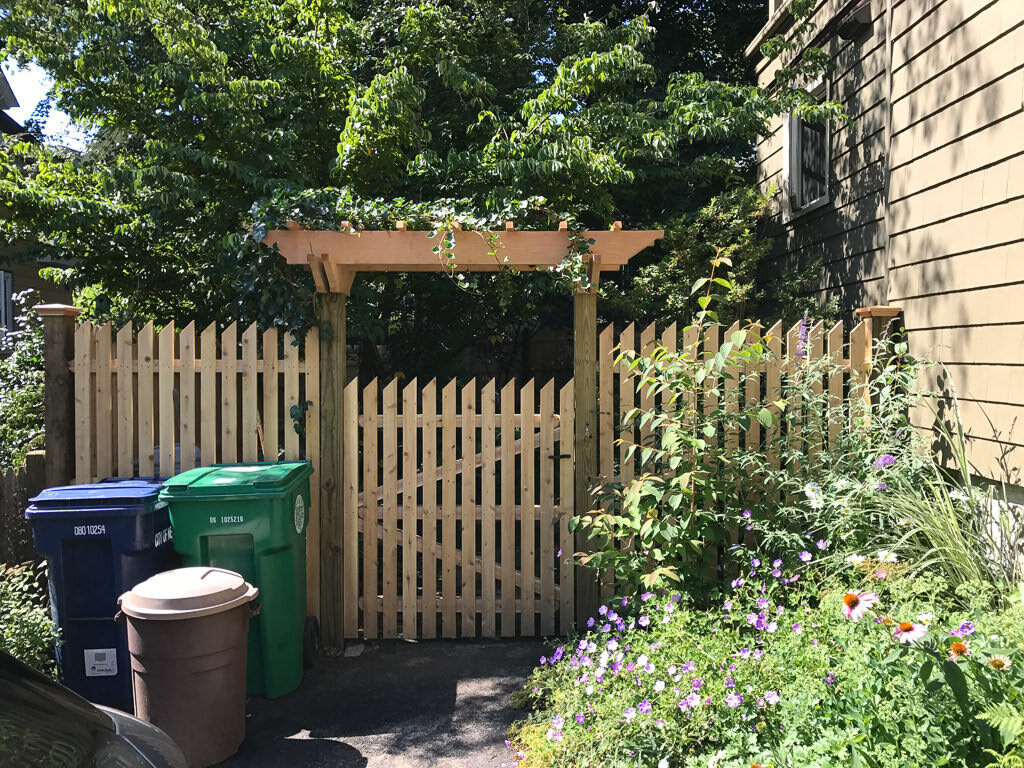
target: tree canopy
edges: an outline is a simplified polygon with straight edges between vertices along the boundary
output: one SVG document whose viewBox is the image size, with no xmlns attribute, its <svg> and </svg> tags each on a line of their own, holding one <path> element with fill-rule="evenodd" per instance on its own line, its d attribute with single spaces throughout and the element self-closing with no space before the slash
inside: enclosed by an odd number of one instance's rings
<svg viewBox="0 0 1024 768">
<path fill-rule="evenodd" d="M 517 222 L 545 226 L 562 217 L 593 227 L 623 218 L 632 227 L 658 225 L 696 207 L 749 167 L 749 142 L 782 110 L 825 113 L 800 89 L 761 90 L 747 84 L 741 50 L 765 18 L 760 0 L 710 0 L 673 4 L 466 0 L 440 2 L 313 0 L 0 0 L 0 37 L 9 56 L 40 64 L 54 78 L 53 103 L 96 134 L 79 157 L 54 147 L 9 142 L 0 149 L 0 198 L 12 215 L 0 223 L 0 238 L 37 240 L 39 251 L 75 262 L 63 275 L 98 317 L 210 321 L 251 320 L 288 326 L 305 324 L 314 310 L 310 281 L 246 235 L 261 200 L 285 210 L 292 200 L 348 200 L 359 210 L 391 211 L 416 203 L 498 219 L 515 210 Z M 354 333 L 410 346 L 437 337 L 438 311 L 468 320 L 434 354 L 446 357 L 470 337 L 508 333 L 515 313 L 531 310 L 533 323 L 552 310 L 550 284 L 521 286 L 526 308 L 513 299 L 506 275 L 481 278 L 471 295 L 442 275 L 410 275 L 361 281 L 352 319 Z"/>
</svg>

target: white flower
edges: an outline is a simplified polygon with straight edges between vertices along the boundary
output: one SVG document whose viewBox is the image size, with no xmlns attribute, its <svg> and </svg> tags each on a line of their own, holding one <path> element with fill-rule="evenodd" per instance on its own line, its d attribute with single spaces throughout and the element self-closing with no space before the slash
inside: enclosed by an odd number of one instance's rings
<svg viewBox="0 0 1024 768">
<path fill-rule="evenodd" d="M 839 491 L 843 491 L 849 489 L 853 487 L 853 482 L 846 478 L 840 478 L 834 485 L 835 489 Z"/>
<path fill-rule="evenodd" d="M 860 564 L 866 559 L 864 556 L 857 554 L 850 554 L 845 561 L 855 566 Z"/>
<path fill-rule="evenodd" d="M 667 758 L 663 758 L 659 761 L 658 765 L 658 768 L 669 768 L 669 764 Z"/>
<path fill-rule="evenodd" d="M 922 623 L 926 623 L 930 622 L 933 617 L 933 614 L 929 612 L 924 612 L 917 615 L 918 620 Z"/>
<path fill-rule="evenodd" d="M 953 490 L 949 495 L 952 500 L 959 501 L 968 501 L 968 496 L 961 489 L 957 488 L 958 489 Z"/>
<path fill-rule="evenodd" d="M 878 560 L 883 563 L 896 563 L 898 560 L 896 554 L 888 550 L 880 550 L 877 555 Z"/>
<path fill-rule="evenodd" d="M 808 498 L 813 498 L 820 495 L 820 487 L 817 483 L 809 482 L 804 487 L 804 492 Z"/>
<path fill-rule="evenodd" d="M 809 506 L 813 509 L 822 509 L 824 506 L 824 499 L 819 496 L 810 497 Z"/>
</svg>

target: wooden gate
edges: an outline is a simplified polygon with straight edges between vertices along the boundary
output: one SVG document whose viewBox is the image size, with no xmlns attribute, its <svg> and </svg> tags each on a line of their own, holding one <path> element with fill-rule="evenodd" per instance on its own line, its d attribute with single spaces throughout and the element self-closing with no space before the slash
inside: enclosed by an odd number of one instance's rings
<svg viewBox="0 0 1024 768">
<path fill-rule="evenodd" d="M 394 379 L 381 388 L 377 380 L 362 388 L 353 380 L 344 390 L 346 419 L 344 440 L 343 585 L 344 634 L 348 638 L 509 637 L 566 633 L 573 621 L 574 590 L 571 537 L 566 526 L 573 513 L 573 382 L 557 390 L 552 380 L 538 388 L 533 380 L 518 388 L 514 380 L 500 387 L 493 379 L 480 386 L 475 379 L 463 385 L 411 382 L 401 387 Z"/>
</svg>

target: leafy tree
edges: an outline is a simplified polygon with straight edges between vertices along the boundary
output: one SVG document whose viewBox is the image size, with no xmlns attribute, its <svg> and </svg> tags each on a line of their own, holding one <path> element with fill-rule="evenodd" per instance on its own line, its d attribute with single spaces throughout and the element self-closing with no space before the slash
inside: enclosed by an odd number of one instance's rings
<svg viewBox="0 0 1024 768">
<path fill-rule="evenodd" d="M 618 217 L 637 227 L 667 221 L 745 170 L 742 145 L 762 130 L 767 116 L 792 107 L 809 116 L 835 113 L 815 105 L 797 88 L 767 92 L 714 79 L 740 80 L 744 64 L 737 51 L 717 51 L 730 38 L 728 13 L 750 9 L 754 0 L 703 0 L 696 15 L 680 4 L 661 12 L 627 4 L 594 20 L 545 0 L 356 3 L 351 0 L 183 0 L 0 0 L 0 38 L 18 62 L 36 61 L 54 77 L 53 100 L 96 135 L 81 157 L 26 143 L 0 149 L 0 196 L 14 217 L 0 222 L 0 238 L 38 236 L 39 250 L 75 262 L 60 278 L 82 292 L 95 316 L 205 322 L 239 319 L 286 326 L 304 325 L 316 310 L 309 278 L 248 238 L 252 204 L 337 185 L 358 210 L 394 211 L 407 203 L 430 204 L 434 214 L 455 209 L 492 219 L 514 209 L 517 222 L 545 226 L 560 218 L 599 227 Z M 361 280 L 352 334 L 392 343 L 435 338 L 442 317 L 471 318 L 441 344 L 446 360 L 474 324 L 489 337 L 521 309 L 500 276 L 481 277 L 467 294 L 442 274 Z M 534 304 L 533 323 L 558 309 L 549 290 L 524 286 Z M 414 365 L 428 372 L 433 364 L 410 342 Z M 652 17 L 671 31 L 660 48 Z M 675 56 L 692 71 L 673 77 Z"/>
</svg>

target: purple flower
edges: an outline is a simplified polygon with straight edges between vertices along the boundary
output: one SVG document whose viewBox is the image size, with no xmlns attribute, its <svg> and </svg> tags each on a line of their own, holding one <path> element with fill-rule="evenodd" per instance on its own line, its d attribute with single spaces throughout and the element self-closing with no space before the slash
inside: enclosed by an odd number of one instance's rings
<svg viewBox="0 0 1024 768">
<path fill-rule="evenodd" d="M 809 326 L 809 320 L 807 312 L 805 312 L 798 329 L 797 337 L 798 339 L 795 354 L 797 359 L 795 363 L 800 364 L 800 359 L 804 357 L 807 350 L 807 346 Z"/>
<path fill-rule="evenodd" d="M 771 573 L 773 577 L 777 578 L 781 576 L 782 575 L 782 571 L 780 569 L 776 568 L 774 569 L 773 569 Z"/>
<path fill-rule="evenodd" d="M 637 622 L 639 626 L 643 627 L 647 627 L 650 623 L 650 618 L 646 616 L 641 616 Z"/>
<path fill-rule="evenodd" d="M 888 489 L 888 485 L 884 482 L 880 482 L 875 485 L 876 490 L 883 491 Z"/>
<path fill-rule="evenodd" d="M 755 558 L 751 561 L 751 566 L 754 568 L 760 567 L 761 563 L 760 559 Z"/>
<path fill-rule="evenodd" d="M 816 547 L 820 550 L 825 550 L 828 546 L 827 542 L 823 539 L 819 539 L 816 543 Z"/>
<path fill-rule="evenodd" d="M 556 729 L 561 729 L 564 724 L 564 718 L 560 715 L 556 715 L 552 717 L 552 726 Z"/>
<path fill-rule="evenodd" d="M 744 510 L 742 513 L 742 517 L 748 519 L 752 518 L 752 514 L 750 510 L 748 509 L 749 510 Z"/>
<path fill-rule="evenodd" d="M 694 678 L 692 681 L 691 687 L 693 691 L 698 691 L 702 688 L 703 683 L 702 679 L 698 678 Z"/>
<path fill-rule="evenodd" d="M 727 611 L 731 609 L 733 605 L 733 603 L 730 599 L 729 601 L 725 601 L 723 605 L 723 610 Z"/>
<path fill-rule="evenodd" d="M 730 708 L 735 708 L 739 706 L 743 701 L 743 696 L 734 692 L 729 694 L 725 697 L 725 701 L 726 705 Z"/>
<path fill-rule="evenodd" d="M 754 613 L 749 613 L 746 618 L 747 623 L 751 625 L 755 625 L 758 621 L 759 617 Z"/>
<path fill-rule="evenodd" d="M 640 713 L 647 714 L 651 712 L 652 706 L 649 700 L 643 699 L 638 706 L 638 710 Z"/>
<path fill-rule="evenodd" d="M 724 681 L 724 687 L 728 688 L 732 688 L 736 686 L 736 681 L 732 676 L 727 676 Z"/>
<path fill-rule="evenodd" d="M 627 707 L 624 711 L 624 717 L 627 723 L 630 723 L 635 717 L 638 711 L 633 707 Z"/>
<path fill-rule="evenodd" d="M 778 628 L 778 623 L 773 621 L 768 623 L 765 629 L 770 635 L 776 632 Z"/>
<path fill-rule="evenodd" d="M 798 623 L 794 623 L 792 627 L 792 632 L 796 634 L 800 634 L 804 631 L 803 630 L 802 626 Z"/>
<path fill-rule="evenodd" d="M 804 562 L 808 562 L 812 560 L 813 556 L 810 552 L 805 550 L 805 551 L 800 552 L 798 556 L 800 560 Z"/>
<path fill-rule="evenodd" d="M 646 602 L 656 596 L 651 592 L 645 592 L 640 595 L 641 602 Z"/>
<path fill-rule="evenodd" d="M 598 610 L 598 613 L 603 616 L 608 613 L 608 607 L 605 605 L 601 605 Z"/>
<path fill-rule="evenodd" d="M 610 624 L 606 623 L 602 625 L 601 630 L 604 634 L 610 632 L 611 626 Z"/>
<path fill-rule="evenodd" d="M 740 650 L 739 654 L 741 658 L 745 660 L 749 658 L 751 654 L 751 650 L 745 647 Z"/>
<path fill-rule="evenodd" d="M 585 722 L 585 714 L 581 713 L 575 714 L 575 722 L 580 725 L 583 725 Z"/>
<path fill-rule="evenodd" d="M 876 470 L 880 470 L 895 464 L 897 460 L 892 454 L 882 454 L 876 459 L 872 465 L 872 469 Z"/>
<path fill-rule="evenodd" d="M 780 559 L 775 559 L 772 564 L 774 568 L 778 568 L 782 565 L 783 561 Z"/>
<path fill-rule="evenodd" d="M 546 656 L 542 656 L 541 658 L 540 656 L 539 662 L 542 666 L 547 664 L 547 658 Z"/>
<path fill-rule="evenodd" d="M 975 632 L 975 625 L 970 621 L 965 621 L 958 627 L 957 634 L 961 637 L 967 637 L 973 635 Z"/>
<path fill-rule="evenodd" d="M 549 728 L 546 734 L 546 738 L 550 741 L 553 741 L 557 743 L 562 741 L 564 737 L 563 732 L 553 729 L 554 728 Z"/>
<path fill-rule="evenodd" d="M 769 705 L 773 705 L 778 703 L 780 699 L 778 692 L 774 691 L 768 691 L 765 695 L 765 700 Z"/>
</svg>

